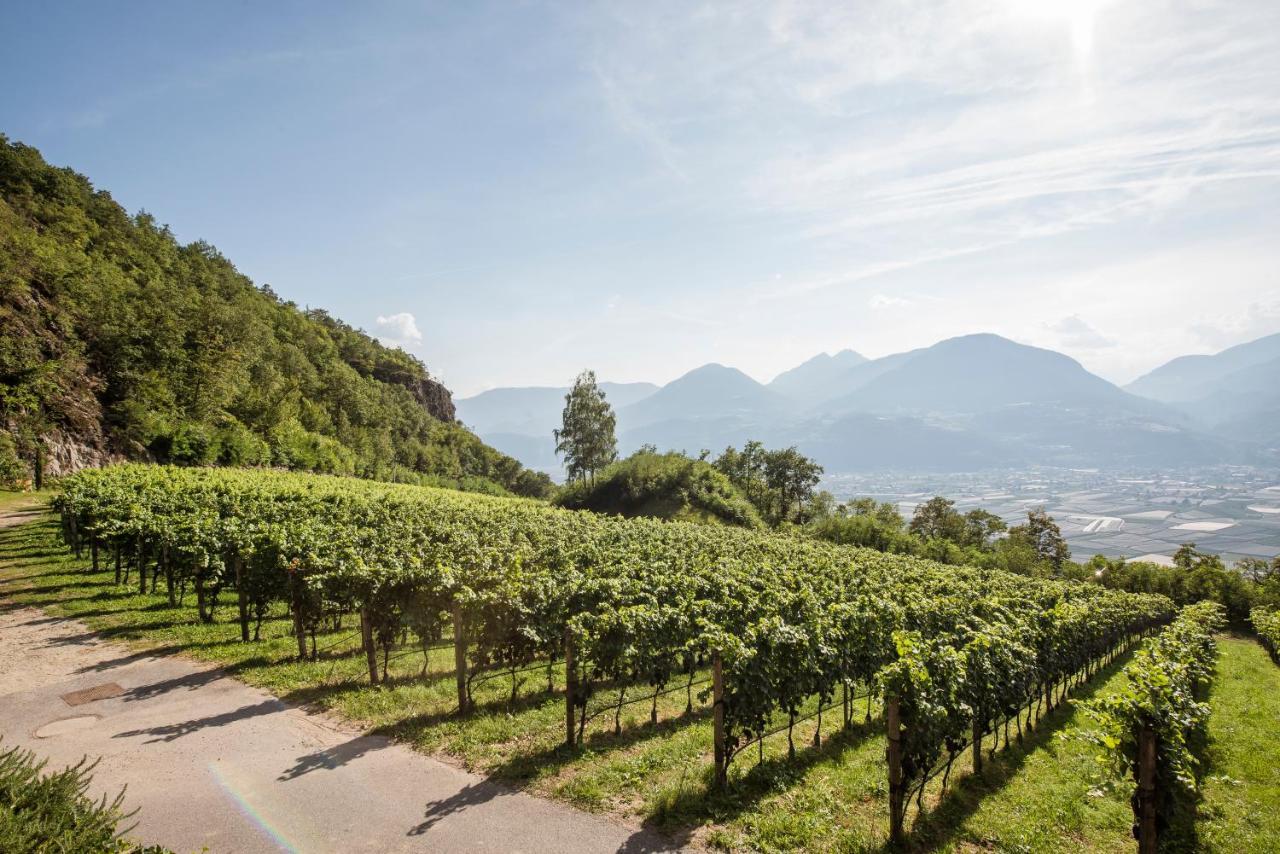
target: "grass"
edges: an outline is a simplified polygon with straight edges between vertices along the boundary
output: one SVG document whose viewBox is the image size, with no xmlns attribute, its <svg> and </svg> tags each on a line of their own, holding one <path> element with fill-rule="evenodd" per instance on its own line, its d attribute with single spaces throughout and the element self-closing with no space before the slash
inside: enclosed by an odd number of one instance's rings
<svg viewBox="0 0 1280 854">
<path fill-rule="evenodd" d="M 1203 796 L 1196 825 L 1200 850 L 1219 852 L 1274 852 L 1280 849 L 1280 669 L 1256 642 L 1236 636 L 1221 639 L 1221 654 L 1216 679 L 1210 695 L 1209 746 L 1202 787 Z"/>
<path fill-rule="evenodd" d="M 142 649 L 186 655 L 221 668 L 292 703 L 322 709 L 520 788 L 663 831 L 679 842 L 732 850 L 876 851 L 886 847 L 887 789 L 882 722 L 877 718 L 842 729 L 838 708 L 824 715 L 821 746 L 811 747 L 816 726 L 811 720 L 796 726 L 797 759 L 786 760 L 786 733 L 768 738 L 762 759 L 753 747 L 733 763 L 728 793 L 711 789 L 711 726 L 707 702 L 694 687 L 694 712 L 686 715 L 683 690 L 659 699 L 657 726 L 651 725 L 648 700 L 624 707 L 616 734 L 612 708 L 590 723 L 583 746 L 571 751 L 563 747 L 563 672 L 552 669 L 552 691 L 541 668 L 526 674 L 513 703 L 509 679 L 498 677 L 476 688 L 477 712 L 457 717 L 451 644 L 433 649 L 427 661 L 413 650 L 392 661 L 389 685 L 370 688 L 354 624 L 319 636 L 320 660 L 299 663 L 283 612 L 263 623 L 261 642 L 241 643 L 229 601 L 211 626 L 197 622 L 192 602 L 171 609 L 165 597 L 117 587 L 109 572 L 87 572 L 88 561 L 70 558 L 58 541 L 56 527 L 48 518 L 0 532 L 0 608 L 12 601 L 80 619 L 109 638 Z M 1128 794 L 1098 789 L 1093 754 L 1076 735 L 1087 723 L 1069 702 L 1050 715 L 1024 742 L 999 754 L 974 776 L 967 755 L 957 761 L 945 797 L 937 780 L 926 790 L 923 815 L 912 815 L 912 849 L 948 851 L 1130 851 Z M 1216 736 L 1201 833 L 1220 850 L 1262 851 L 1278 832 L 1277 749 L 1253 723 L 1261 708 L 1277 720 L 1280 684 L 1249 695 L 1251 680 L 1280 678 L 1264 654 L 1243 640 L 1224 644 L 1224 677 L 1247 663 L 1251 669 L 1218 684 L 1233 686 L 1228 695 L 1215 688 L 1215 726 L 1248 731 L 1251 738 L 1227 742 Z M 1120 662 L 1104 672 L 1076 696 L 1116 689 Z M 592 703 L 603 707 L 618 695 L 603 689 Z M 1272 806 L 1269 816 L 1258 816 L 1259 804 Z"/>
<path fill-rule="evenodd" d="M 45 505 L 54 494 L 53 490 L 46 489 L 39 492 L 31 491 L 26 492 L 0 489 L 0 514 L 29 508 L 33 509 Z"/>
</svg>

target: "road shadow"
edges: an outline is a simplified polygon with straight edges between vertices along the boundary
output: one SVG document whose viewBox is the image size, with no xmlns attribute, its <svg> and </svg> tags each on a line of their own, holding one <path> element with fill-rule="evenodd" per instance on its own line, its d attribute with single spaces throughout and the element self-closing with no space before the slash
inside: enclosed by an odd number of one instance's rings
<svg viewBox="0 0 1280 854">
<path fill-rule="evenodd" d="M 377 736 L 362 735 L 336 746 L 298 757 L 295 764 L 281 774 L 277 779 L 281 781 L 290 781 L 316 771 L 337 769 L 370 753 L 391 746 L 391 741 Z"/>
<path fill-rule="evenodd" d="M 224 672 L 217 670 L 203 670 L 133 688 L 125 693 L 123 699 L 127 702 L 145 701 L 178 690 L 195 690 L 224 677 Z"/>
<path fill-rule="evenodd" d="M 616 854 L 671 854 L 682 851 L 687 850 L 692 843 L 693 832 L 686 830 L 669 837 L 650 829 L 646 828 L 632 834 L 617 850 Z"/>
<path fill-rule="evenodd" d="M 425 811 L 423 821 L 409 830 L 406 835 L 411 836 L 424 835 L 435 825 L 446 818 L 510 793 L 499 785 L 486 781 L 468 784 L 468 785 L 450 797 L 437 801 L 429 802 Z"/>
<path fill-rule="evenodd" d="M 143 743 L 170 742 L 206 729 L 224 726 L 254 717 L 273 714 L 285 711 L 286 707 L 280 701 L 271 699 L 223 713 L 176 723 L 116 733 L 112 738 L 131 738 L 145 736 L 154 736 Z"/>
</svg>

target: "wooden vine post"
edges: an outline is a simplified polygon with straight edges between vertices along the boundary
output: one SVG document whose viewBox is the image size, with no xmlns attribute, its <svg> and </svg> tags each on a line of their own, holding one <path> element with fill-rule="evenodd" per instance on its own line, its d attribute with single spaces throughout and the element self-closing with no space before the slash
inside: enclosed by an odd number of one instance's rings
<svg viewBox="0 0 1280 854">
<path fill-rule="evenodd" d="M 724 711 L 724 699 L 722 657 L 719 650 L 715 650 L 712 657 L 713 679 L 714 760 L 715 767 L 714 778 L 716 789 L 723 790 L 727 785 L 727 759 Z"/>
<path fill-rule="evenodd" d="M 900 706 L 898 698 L 890 698 L 886 705 L 888 780 L 889 784 L 890 822 L 890 843 L 899 846 L 904 840 L 905 791 L 902 768 Z"/>
<path fill-rule="evenodd" d="M 237 552 L 233 555 L 233 561 L 238 601 L 238 612 L 242 642 L 250 641 L 249 626 L 248 595 L 245 585 L 244 562 L 242 555 Z"/>
<path fill-rule="evenodd" d="M 298 649 L 298 660 L 303 661 L 307 656 L 304 622 L 302 610 L 303 606 L 303 596 L 301 589 L 303 582 L 300 576 L 300 566 L 294 565 L 290 577 L 293 604 L 294 632 Z"/>
<path fill-rule="evenodd" d="M 1139 733 L 1138 746 L 1137 788 L 1138 800 L 1138 834 L 1139 854 L 1157 854 L 1157 800 L 1156 796 L 1157 740 L 1154 730 L 1149 726 L 1143 726 Z"/>
<path fill-rule="evenodd" d="M 974 774 L 981 773 L 983 766 L 983 762 L 981 749 L 982 745 L 983 730 L 983 726 L 981 721 L 975 718 L 972 727 L 971 737 L 972 745 L 973 768 Z"/>
<path fill-rule="evenodd" d="M 455 665 L 459 713 L 466 713 L 470 707 L 467 689 L 468 673 L 466 654 L 466 643 L 464 616 L 461 603 L 455 600 L 452 607 L 452 618 L 454 637 Z"/>
<path fill-rule="evenodd" d="M 146 594 L 146 580 L 145 576 L 146 556 L 143 538 L 142 534 L 139 534 L 137 540 L 137 563 L 139 588 L 138 592 L 141 594 Z"/>
<path fill-rule="evenodd" d="M 577 680 L 576 665 L 571 630 L 566 626 L 563 637 L 564 657 L 566 673 L 565 721 L 566 733 L 566 746 L 570 748 L 574 747 L 575 743 L 576 724 L 575 719 L 575 705 L 577 689 Z"/>
<path fill-rule="evenodd" d="M 360 611 L 362 646 L 365 652 L 371 685 L 377 685 L 379 681 L 376 646 L 375 647 L 372 621 L 368 605 L 362 605 Z"/>
</svg>

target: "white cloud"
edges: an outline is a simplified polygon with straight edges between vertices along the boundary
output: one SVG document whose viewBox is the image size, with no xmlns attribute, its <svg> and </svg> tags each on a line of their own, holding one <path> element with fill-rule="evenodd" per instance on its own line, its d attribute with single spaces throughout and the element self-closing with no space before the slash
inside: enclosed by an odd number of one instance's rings
<svg viewBox="0 0 1280 854">
<path fill-rule="evenodd" d="M 1067 348 L 1098 349 L 1114 347 L 1118 342 L 1114 339 L 1105 336 L 1078 315 L 1070 315 L 1052 324 L 1048 324 L 1048 328 L 1057 335 L 1063 346 Z"/>
<path fill-rule="evenodd" d="M 376 328 L 382 333 L 377 339 L 386 346 L 408 349 L 412 346 L 422 343 L 423 337 L 417 326 L 414 314 L 407 312 L 401 312 L 389 315 L 377 317 L 375 321 Z"/>
</svg>

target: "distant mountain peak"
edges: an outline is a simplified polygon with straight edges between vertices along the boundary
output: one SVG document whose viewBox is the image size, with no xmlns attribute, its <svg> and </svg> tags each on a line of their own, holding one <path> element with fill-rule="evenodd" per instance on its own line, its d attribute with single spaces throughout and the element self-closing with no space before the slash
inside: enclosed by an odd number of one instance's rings
<svg viewBox="0 0 1280 854">
<path fill-rule="evenodd" d="M 1076 360 L 1058 352 L 1019 343 L 993 333 L 979 333 L 949 338 L 913 354 L 859 387 L 838 402 L 835 408 L 843 411 L 939 413 L 975 413 L 1023 403 L 1130 409 L 1150 406 L 1084 369 Z"/>
<path fill-rule="evenodd" d="M 776 413 L 786 408 L 784 399 L 740 370 L 717 363 L 708 363 L 690 371 L 643 399 L 619 412 L 621 421 L 634 425 L 676 418 L 707 417 L 739 417 L 747 414 Z"/>
<path fill-rule="evenodd" d="M 838 378 L 845 372 L 869 360 L 855 351 L 846 348 L 834 354 L 819 353 L 797 366 L 781 373 L 767 385 L 771 390 L 797 401 L 808 403 L 830 396 L 830 390 Z"/>
<path fill-rule="evenodd" d="M 693 369 L 687 372 L 675 380 L 677 382 L 683 379 L 698 376 L 727 375 L 740 375 L 745 376 L 747 375 L 738 369 L 727 366 L 717 362 L 710 362 Z"/>
</svg>

